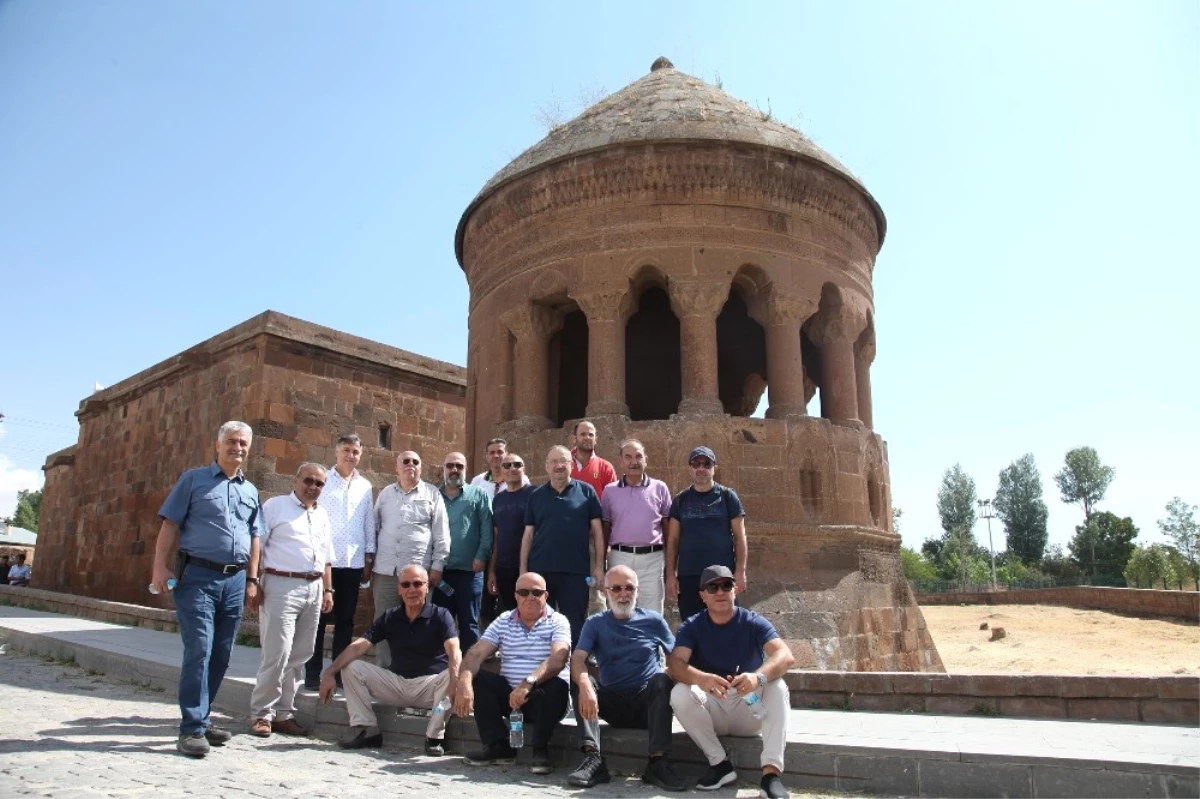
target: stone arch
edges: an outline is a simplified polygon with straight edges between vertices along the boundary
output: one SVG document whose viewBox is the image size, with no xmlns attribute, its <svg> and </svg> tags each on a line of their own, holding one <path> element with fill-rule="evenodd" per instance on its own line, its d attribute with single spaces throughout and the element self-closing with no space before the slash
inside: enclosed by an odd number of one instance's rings
<svg viewBox="0 0 1200 799">
<path fill-rule="evenodd" d="M 750 313 L 751 304 L 770 281 L 763 269 L 753 264 L 743 264 L 732 279 L 727 299 L 716 321 L 718 350 L 718 392 L 724 412 L 734 416 L 748 417 L 753 414 L 766 389 L 767 368 L 765 331 L 762 325 Z"/>
<path fill-rule="evenodd" d="M 562 325 L 552 336 L 549 343 L 550 391 L 549 403 L 553 423 L 559 427 L 567 420 L 585 417 L 588 398 L 588 365 L 589 331 L 587 317 L 577 304 L 572 303 L 560 309 L 562 313 Z"/>
<path fill-rule="evenodd" d="M 625 398 L 633 421 L 666 419 L 677 410 L 682 397 L 682 389 L 680 324 L 671 307 L 665 272 L 652 265 L 644 265 L 631 278 L 630 294 L 634 311 L 625 323 Z"/>
</svg>

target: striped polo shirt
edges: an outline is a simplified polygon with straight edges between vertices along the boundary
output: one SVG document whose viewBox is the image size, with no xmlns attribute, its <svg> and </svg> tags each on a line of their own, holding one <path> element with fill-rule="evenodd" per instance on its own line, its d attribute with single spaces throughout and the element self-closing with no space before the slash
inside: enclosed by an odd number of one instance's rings
<svg viewBox="0 0 1200 799">
<path fill-rule="evenodd" d="M 571 631 L 567 617 L 547 607 L 532 629 L 525 626 L 516 610 L 503 613 L 484 632 L 482 639 L 498 647 L 501 655 L 501 675 L 514 688 L 548 658 L 553 642 L 561 642 L 569 648 L 571 641 Z M 564 668 L 557 676 L 565 681 L 569 681 L 568 669 Z"/>
</svg>

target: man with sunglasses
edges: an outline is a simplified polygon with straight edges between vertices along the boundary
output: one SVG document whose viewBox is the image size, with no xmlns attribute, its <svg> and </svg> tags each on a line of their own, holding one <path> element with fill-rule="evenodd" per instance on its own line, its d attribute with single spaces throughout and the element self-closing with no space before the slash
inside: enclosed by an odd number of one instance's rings
<svg viewBox="0 0 1200 799">
<path fill-rule="evenodd" d="M 590 787 L 611 781 L 607 766 L 600 752 L 600 717 L 613 727 L 647 729 L 649 734 L 649 761 L 642 775 L 642 781 L 672 792 L 686 790 L 687 784 L 673 769 L 667 759 L 671 749 L 672 714 L 670 706 L 671 679 L 662 671 L 660 656 L 674 649 L 675 639 L 661 613 L 637 607 L 638 576 L 630 566 L 614 566 L 604 577 L 609 610 L 592 616 L 585 623 L 571 661 L 571 674 L 583 761 L 567 778 L 569 784 L 579 787 Z M 588 655 L 594 655 L 599 669 L 599 681 L 588 673 Z"/>
<path fill-rule="evenodd" d="M 489 440 L 486 445 L 486 456 L 489 469 L 472 478 L 470 485 L 483 489 L 493 498 L 509 489 L 507 471 L 503 466 L 507 454 L 507 443 L 505 439 L 497 437 Z M 522 485 L 529 485 L 531 481 L 528 477 L 523 475 Z"/>
<path fill-rule="evenodd" d="M 484 747 L 467 753 L 464 762 L 469 765 L 484 765 L 515 762 L 518 752 L 510 746 L 507 720 L 511 711 L 520 709 L 533 728 L 530 742 L 533 749 L 531 771 L 535 774 L 548 774 L 552 769 L 548 743 L 567 710 L 569 691 L 565 670 L 570 648 L 570 625 L 565 617 L 547 606 L 549 596 L 543 576 L 526 572 L 516 581 L 517 610 L 502 613 L 464 658 L 455 698 L 455 713 L 463 718 L 474 712 L 477 728 Z M 497 651 L 501 656 L 500 674 L 480 670 L 482 663 Z"/>
<path fill-rule="evenodd" d="M 372 583 L 375 612 L 377 616 L 400 603 L 396 577 L 405 566 L 416 563 L 426 569 L 432 586 L 440 584 L 450 545 L 448 519 L 442 495 L 437 486 L 421 479 L 421 458 L 415 451 L 404 451 L 397 456 L 396 467 L 398 480 L 382 489 L 376 500 L 374 512 L 377 541 Z M 386 641 L 381 641 L 377 647 L 376 656 L 379 666 L 386 668 L 390 662 L 390 651 Z"/>
<path fill-rule="evenodd" d="M 783 768 L 790 702 L 789 691 L 783 678 L 794 663 L 793 655 L 768 619 L 735 604 L 737 590 L 733 573 L 723 565 L 712 565 L 705 569 L 699 579 L 705 611 L 688 619 L 678 630 L 674 649 L 668 658 L 667 673 L 677 683 L 671 693 L 671 707 L 686 732 L 707 757 L 710 767 L 695 787 L 711 791 L 735 781 L 738 777 L 719 740 L 718 735 L 749 736 L 763 734 L 761 795 L 773 799 L 787 798 L 788 794 L 779 777 Z M 766 717 L 756 718 L 746 697 L 756 693 Z"/>
<path fill-rule="evenodd" d="M 721 564 L 736 574 L 737 590 L 744 591 L 746 587 L 747 542 L 745 527 L 745 512 L 736 491 L 715 481 L 717 462 L 715 453 L 708 446 L 698 446 L 690 452 L 688 463 L 693 485 L 674 496 L 667 524 L 666 557 L 666 594 L 677 599 L 681 619 L 685 620 L 705 609 L 699 597 L 700 575 L 709 564 Z"/>
<path fill-rule="evenodd" d="M 621 478 L 607 487 L 601 497 L 601 503 L 609 566 L 623 565 L 632 568 L 639 577 L 638 607 L 649 609 L 659 614 L 663 613 L 664 560 L 663 521 L 669 516 L 672 500 L 669 488 L 663 481 L 651 478 L 646 473 L 647 460 L 643 443 L 635 439 L 628 439 L 620 445 Z"/>
<path fill-rule="evenodd" d="M 462 453 L 452 452 L 446 455 L 443 464 L 443 481 L 440 488 L 447 512 L 450 541 L 450 548 L 442 579 L 453 593 L 448 593 L 440 587 L 434 587 L 434 602 L 447 609 L 455 616 L 463 649 L 469 649 L 479 638 L 479 616 L 483 592 L 484 572 L 491 554 L 493 539 L 493 523 L 490 499 L 483 489 L 465 484 L 466 457 Z"/>
<path fill-rule="evenodd" d="M 505 481 L 504 489 L 496 494 L 492 502 L 492 510 L 494 537 L 487 579 L 487 592 L 497 599 L 502 609 L 506 611 L 516 610 L 517 605 L 515 591 L 517 579 L 520 573 L 521 547 L 525 524 L 525 514 L 529 499 L 535 488 L 526 477 L 524 460 L 519 454 L 506 452 L 500 464 Z"/>
<path fill-rule="evenodd" d="M 427 571 L 419 565 L 408 565 L 400 573 L 398 583 L 402 604 L 383 612 L 363 636 L 353 641 L 322 675 L 320 689 L 321 702 L 327 704 L 336 689 L 336 676 L 342 675 L 350 726 L 347 736 L 338 745 L 344 749 L 379 748 L 383 743 L 372 701 L 386 706 L 434 709 L 448 696 L 453 700 L 461 661 L 459 641 L 453 620 L 448 611 L 428 601 L 429 579 Z M 444 756 L 444 733 L 449 713 L 439 711 L 432 713 L 426 729 L 425 755 Z M 389 643 L 391 662 L 387 669 L 360 660 L 372 647 L 385 641 Z"/>
<path fill-rule="evenodd" d="M 307 735 L 308 731 L 295 718 L 295 695 L 302 682 L 304 664 L 312 657 L 319 615 L 332 610 L 334 593 L 331 566 L 334 558 L 331 524 L 327 511 L 317 503 L 326 482 L 326 470 L 318 464 L 306 463 L 298 469 L 292 494 L 274 497 L 263 503 L 264 532 L 258 552 L 251 554 L 248 580 L 258 589 L 247 596 L 248 609 L 258 612 L 261 652 L 256 684 L 251 696 L 251 734 L 268 738 L 273 731 L 288 735 Z"/>
</svg>

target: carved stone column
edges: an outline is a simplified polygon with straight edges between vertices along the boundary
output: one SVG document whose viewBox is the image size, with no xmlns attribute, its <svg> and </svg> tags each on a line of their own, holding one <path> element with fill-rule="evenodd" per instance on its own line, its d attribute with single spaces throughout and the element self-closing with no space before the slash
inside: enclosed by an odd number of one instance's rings
<svg viewBox="0 0 1200 799">
<path fill-rule="evenodd" d="M 866 428 L 873 429 L 873 418 L 870 376 L 870 368 L 876 355 L 875 342 L 871 340 L 861 347 L 855 360 L 856 368 L 856 381 L 858 404 L 858 416 Z"/>
<path fill-rule="evenodd" d="M 516 419 L 534 427 L 545 428 L 554 425 L 548 416 L 549 378 L 549 366 L 548 349 L 551 335 L 561 327 L 563 319 L 560 313 L 540 305 L 527 304 L 502 314 L 501 320 L 516 339 L 513 368 L 514 384 L 513 414 Z"/>
<path fill-rule="evenodd" d="M 769 405 L 765 415 L 769 418 L 781 418 L 806 415 L 805 378 L 800 336 L 801 325 L 816 311 L 817 302 L 797 295 L 787 294 L 772 288 L 769 293 L 751 304 L 750 313 L 765 329 L 767 365 L 767 385 Z"/>
<path fill-rule="evenodd" d="M 625 398 L 625 322 L 627 318 L 630 299 L 627 291 L 597 291 L 570 295 L 577 302 L 587 318 L 588 326 L 588 400 L 586 410 L 587 416 L 606 415 L 629 415 L 629 410 Z"/>
<path fill-rule="evenodd" d="M 687 278 L 672 278 L 668 285 L 671 306 L 680 323 L 682 397 L 678 410 L 679 414 L 724 414 L 724 409 L 719 397 L 718 376 L 718 353 L 716 319 L 728 298 L 729 284 L 727 280 Z"/>
<path fill-rule="evenodd" d="M 822 373 L 820 383 L 821 415 L 837 424 L 848 426 L 862 426 L 858 414 L 858 396 L 854 343 L 863 324 L 848 314 L 840 314 L 835 317 L 823 320 L 814 329 L 814 342 L 820 349 Z"/>
</svg>

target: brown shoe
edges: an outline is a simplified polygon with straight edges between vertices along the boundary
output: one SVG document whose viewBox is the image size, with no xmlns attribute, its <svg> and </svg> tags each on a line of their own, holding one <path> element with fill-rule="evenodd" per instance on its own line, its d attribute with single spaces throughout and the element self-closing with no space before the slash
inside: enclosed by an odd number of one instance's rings
<svg viewBox="0 0 1200 799">
<path fill-rule="evenodd" d="M 250 727 L 250 733 L 255 736 L 262 737 L 271 737 L 273 724 L 270 720 L 263 718 L 258 718 L 253 721 Z"/>
<path fill-rule="evenodd" d="M 301 725 L 293 718 L 289 718 L 282 720 L 273 720 L 271 723 L 271 729 L 276 732 L 286 735 L 299 736 L 307 736 L 310 731 Z"/>
</svg>

